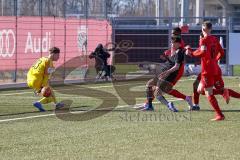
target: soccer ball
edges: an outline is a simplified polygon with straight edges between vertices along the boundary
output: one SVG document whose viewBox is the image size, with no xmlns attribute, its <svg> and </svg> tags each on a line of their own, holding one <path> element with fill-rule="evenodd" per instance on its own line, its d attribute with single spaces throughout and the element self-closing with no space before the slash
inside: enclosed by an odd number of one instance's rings
<svg viewBox="0 0 240 160">
<path fill-rule="evenodd" d="M 45 97 L 50 97 L 52 93 L 51 88 L 49 87 L 43 87 L 41 91 L 42 95 Z"/>
</svg>

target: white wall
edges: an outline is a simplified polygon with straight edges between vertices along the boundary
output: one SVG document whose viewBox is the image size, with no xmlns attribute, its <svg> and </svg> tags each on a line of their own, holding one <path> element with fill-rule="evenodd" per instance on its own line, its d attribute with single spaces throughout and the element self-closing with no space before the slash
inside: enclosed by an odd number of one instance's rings
<svg viewBox="0 0 240 160">
<path fill-rule="evenodd" d="M 229 64 L 232 65 L 239 65 L 240 63 L 240 33 L 229 33 Z"/>
</svg>

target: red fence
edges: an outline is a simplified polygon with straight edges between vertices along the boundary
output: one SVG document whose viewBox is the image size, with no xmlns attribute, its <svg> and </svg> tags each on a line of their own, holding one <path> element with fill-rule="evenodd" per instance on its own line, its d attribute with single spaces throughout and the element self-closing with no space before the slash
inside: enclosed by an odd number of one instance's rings
<svg viewBox="0 0 240 160">
<path fill-rule="evenodd" d="M 61 50 L 61 55 L 60 59 L 56 64 L 57 67 L 72 58 L 77 56 L 86 55 L 93 51 L 99 42 L 105 44 L 111 42 L 112 28 L 108 21 L 104 20 L 82 19 L 77 19 L 73 18 L 69 19 L 46 17 L 0 17 L 0 72 L 7 71 L 21 70 L 25 70 L 29 68 L 39 57 L 48 55 L 48 49 L 52 46 L 58 46 Z M 86 58 L 86 64 L 89 62 Z"/>
</svg>

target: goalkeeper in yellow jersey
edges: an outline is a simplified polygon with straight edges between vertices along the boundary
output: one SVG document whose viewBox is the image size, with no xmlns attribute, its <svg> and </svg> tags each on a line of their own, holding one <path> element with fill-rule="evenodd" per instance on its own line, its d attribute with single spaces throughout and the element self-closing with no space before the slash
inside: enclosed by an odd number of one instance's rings
<svg viewBox="0 0 240 160">
<path fill-rule="evenodd" d="M 30 88 L 34 89 L 34 92 L 38 95 L 42 95 L 43 97 L 42 99 L 38 101 L 33 103 L 34 106 L 40 110 L 38 111 L 44 112 L 45 110 L 42 105 L 43 104 L 51 103 L 52 102 L 55 104 L 56 108 L 57 109 L 63 107 L 63 104 L 61 103 L 57 103 L 55 96 L 49 84 L 49 80 L 51 76 L 51 75 L 55 70 L 53 65 L 53 61 L 58 61 L 60 53 L 60 49 L 56 47 L 53 47 L 49 49 L 49 56 L 47 57 L 43 57 L 37 60 L 33 66 L 29 69 L 27 76 L 27 83 Z"/>
</svg>

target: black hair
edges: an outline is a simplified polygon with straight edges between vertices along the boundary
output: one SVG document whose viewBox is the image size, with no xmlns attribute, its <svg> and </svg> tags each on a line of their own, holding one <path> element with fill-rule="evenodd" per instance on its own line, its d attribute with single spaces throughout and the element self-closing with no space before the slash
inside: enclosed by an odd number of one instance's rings
<svg viewBox="0 0 240 160">
<path fill-rule="evenodd" d="M 203 22 L 202 26 L 203 26 L 208 29 L 212 29 L 212 23 L 210 21 L 207 21 Z"/>
<path fill-rule="evenodd" d="M 181 43 L 181 38 L 178 36 L 172 36 L 171 39 L 172 42 L 175 43 Z"/>
<path fill-rule="evenodd" d="M 173 27 L 172 34 L 175 35 L 181 35 L 181 28 L 177 27 L 175 27 L 174 29 Z"/>
<path fill-rule="evenodd" d="M 49 49 L 49 51 L 51 54 L 55 54 L 60 53 L 60 49 L 57 47 L 53 47 Z"/>
<path fill-rule="evenodd" d="M 100 44 L 98 44 L 95 50 L 95 52 L 98 52 L 103 50 L 103 46 L 100 42 Z"/>
</svg>

